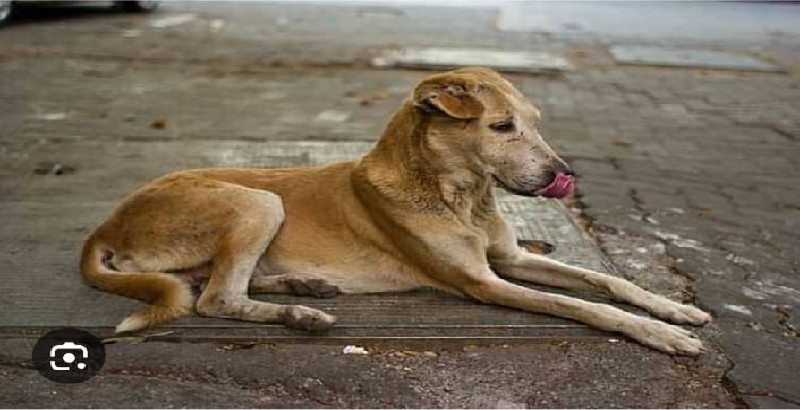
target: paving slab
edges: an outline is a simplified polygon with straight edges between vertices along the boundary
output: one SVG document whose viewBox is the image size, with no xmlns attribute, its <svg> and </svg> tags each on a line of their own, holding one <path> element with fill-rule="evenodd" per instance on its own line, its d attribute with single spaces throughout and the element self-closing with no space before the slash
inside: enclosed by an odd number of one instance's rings
<svg viewBox="0 0 800 410">
<path fill-rule="evenodd" d="M 382 55 L 373 59 L 373 65 L 379 67 L 401 67 L 434 70 L 445 70 L 471 66 L 484 66 L 507 72 L 546 73 L 568 71 L 572 68 L 568 61 L 562 57 L 548 53 L 517 51 L 503 51 L 491 49 L 473 48 L 456 48 L 436 47 L 424 48 L 410 47 L 396 50 L 385 51 Z"/>
<path fill-rule="evenodd" d="M 748 55 L 698 49 L 639 46 L 627 46 L 619 45 L 610 47 L 611 53 L 617 62 L 624 64 L 654 66 L 669 66 L 724 69 L 730 70 L 780 72 L 785 70 L 781 68 Z"/>
<path fill-rule="evenodd" d="M 800 30 L 796 22 L 799 14 L 794 4 L 774 2 L 597 2 L 520 1 L 516 2 L 502 2 L 495 20 L 495 26 L 500 32 L 537 33 L 547 33 L 556 38 L 580 38 L 584 41 L 601 42 L 626 40 L 638 44 L 650 44 L 657 45 L 681 43 L 686 44 L 711 43 L 722 44 L 760 42 L 774 42 L 784 36 L 790 38 L 797 35 Z"/>
<path fill-rule="evenodd" d="M 82 283 L 77 268 L 82 239 L 110 213 L 114 205 L 133 189 L 160 175 L 185 168 L 219 166 L 255 166 L 278 167 L 321 164 L 357 158 L 371 147 L 371 143 L 283 142 L 258 143 L 235 141 L 207 141 L 190 143 L 175 141 L 146 142 L 66 141 L 18 147 L 26 153 L 12 157 L 21 159 L 9 164 L 0 175 L 4 228 L 0 234 L 0 259 L 5 270 L 0 290 L 11 297 L 0 300 L 0 327 L 7 336 L 55 327 L 74 326 L 107 333 L 140 302 L 93 290 Z M 258 298 L 277 303 L 301 303 L 328 311 L 340 317 L 339 325 L 323 337 L 333 340 L 383 338 L 517 338 L 590 337 L 602 334 L 576 322 L 543 315 L 536 315 L 501 307 L 482 305 L 432 291 L 383 295 L 348 295 L 330 299 L 299 298 L 287 295 L 259 295 Z M 600 271 L 609 271 L 607 262 L 575 223 L 561 202 L 500 194 L 500 207 L 522 238 L 543 240 L 555 246 L 554 257 L 560 260 Z M 283 326 L 187 317 L 163 327 L 177 332 L 171 338 L 199 340 L 219 339 L 315 339 L 321 336 L 291 330 Z M 69 171 L 58 175 L 46 173 L 54 163 Z"/>
</svg>

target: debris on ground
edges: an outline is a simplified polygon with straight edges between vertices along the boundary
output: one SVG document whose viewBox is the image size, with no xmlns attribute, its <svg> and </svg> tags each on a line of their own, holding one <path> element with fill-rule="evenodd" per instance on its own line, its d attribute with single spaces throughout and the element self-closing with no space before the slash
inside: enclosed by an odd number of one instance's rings
<svg viewBox="0 0 800 410">
<path fill-rule="evenodd" d="M 538 240 L 519 240 L 518 245 L 525 250 L 531 253 L 543 255 L 551 253 L 555 250 L 555 246 L 547 242 Z"/>
<path fill-rule="evenodd" d="M 64 112 L 52 112 L 54 113 L 49 113 L 41 114 L 34 117 L 37 119 L 49 121 L 56 121 L 65 119 L 68 115 Z"/>
<path fill-rule="evenodd" d="M 149 21 L 149 26 L 153 28 L 159 29 L 181 25 L 193 20 L 197 17 L 195 14 L 179 14 L 153 19 Z"/>
<path fill-rule="evenodd" d="M 155 129 L 165 129 L 167 125 L 167 119 L 165 118 L 157 118 L 153 120 L 152 119 L 150 126 Z"/>
<path fill-rule="evenodd" d="M 246 350 L 251 349 L 258 344 L 250 341 L 249 343 L 234 343 L 224 344 L 217 347 L 216 351 L 227 351 Z"/>
<path fill-rule="evenodd" d="M 217 32 L 221 31 L 225 24 L 225 20 L 219 19 L 214 19 L 210 21 L 209 22 L 209 27 L 213 32 Z"/>
<path fill-rule="evenodd" d="M 133 336 L 117 336 L 103 339 L 100 341 L 104 344 L 121 343 L 127 343 L 136 344 L 145 342 L 149 339 L 166 336 L 175 333 L 174 331 L 165 331 L 163 332 L 141 334 Z"/>
<path fill-rule="evenodd" d="M 314 119 L 315 122 L 326 122 L 341 123 L 346 121 L 350 118 L 351 114 L 349 112 L 337 110 L 326 110 L 319 113 Z"/>
<path fill-rule="evenodd" d="M 360 98 L 359 103 L 362 106 L 368 106 L 388 98 L 389 94 L 386 90 L 382 90 Z"/>
<path fill-rule="evenodd" d="M 358 346 L 350 345 L 346 345 L 341 353 L 345 354 L 366 355 L 370 354 L 369 353 L 365 348 Z"/>
<path fill-rule="evenodd" d="M 59 162 L 40 162 L 34 170 L 37 175 L 59 175 L 70 174 L 74 172 L 74 168 L 63 164 Z"/>
</svg>

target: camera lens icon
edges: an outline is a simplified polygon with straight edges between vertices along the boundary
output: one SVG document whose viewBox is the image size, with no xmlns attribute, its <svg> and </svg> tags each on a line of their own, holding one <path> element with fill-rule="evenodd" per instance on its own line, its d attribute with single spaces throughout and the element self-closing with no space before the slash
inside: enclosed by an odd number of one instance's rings
<svg viewBox="0 0 800 410">
<path fill-rule="evenodd" d="M 86 369 L 87 365 L 85 361 L 79 361 L 76 363 L 79 357 L 83 359 L 88 359 L 89 357 L 88 348 L 82 345 L 71 342 L 65 342 L 51 348 L 50 353 L 50 365 L 51 369 L 58 371 L 68 371 L 74 368 L 81 370 Z"/>
<path fill-rule="evenodd" d="M 32 354 L 33 361 L 39 373 L 46 378 L 57 383 L 78 383 L 92 379 L 102 368 L 105 361 L 105 349 L 102 341 L 90 333 L 79 329 L 69 328 L 63 328 L 49 332 L 40 338 L 34 347 Z"/>
</svg>

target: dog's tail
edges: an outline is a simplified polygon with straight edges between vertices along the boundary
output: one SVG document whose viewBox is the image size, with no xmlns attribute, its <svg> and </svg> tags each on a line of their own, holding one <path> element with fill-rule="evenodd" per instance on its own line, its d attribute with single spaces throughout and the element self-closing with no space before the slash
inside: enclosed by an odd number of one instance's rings
<svg viewBox="0 0 800 410">
<path fill-rule="evenodd" d="M 125 319 L 115 328 L 116 332 L 136 331 L 170 321 L 190 313 L 193 303 L 193 297 L 189 285 L 176 276 L 166 273 L 153 272 L 143 273 L 119 272 L 106 266 L 106 261 L 113 251 L 106 247 L 92 235 L 84 244 L 81 259 L 80 266 L 83 277 L 88 284 L 101 290 L 144 301 L 149 304 Z"/>
</svg>

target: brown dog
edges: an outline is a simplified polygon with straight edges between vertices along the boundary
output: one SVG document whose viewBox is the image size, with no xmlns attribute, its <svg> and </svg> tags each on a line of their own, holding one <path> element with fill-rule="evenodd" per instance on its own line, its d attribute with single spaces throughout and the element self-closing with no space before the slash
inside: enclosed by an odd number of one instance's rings
<svg viewBox="0 0 800 410">
<path fill-rule="evenodd" d="M 262 322 L 277 322 L 304 329 L 328 329 L 336 319 L 321 311 L 298 305 L 286 306 L 250 300 L 248 292 L 281 292 L 329 297 L 339 292 L 350 293 L 404 291 L 427 286 L 490 303 L 570 318 L 604 330 L 620 332 L 644 344 L 669 353 L 698 354 L 703 345 L 687 330 L 606 305 L 534 290 L 507 282 L 506 277 L 571 289 L 599 291 L 612 298 L 644 308 L 653 315 L 676 323 L 705 324 L 711 317 L 700 310 L 648 292 L 622 279 L 575 267 L 520 250 L 514 234 L 497 209 L 493 189 L 498 186 L 520 195 L 562 197 L 573 191 L 573 177 L 567 165 L 547 145 L 536 130 L 539 111 L 495 71 L 472 67 L 425 78 L 395 113 L 377 145 L 360 160 L 321 167 L 290 169 L 224 168 L 181 171 L 153 181 L 126 199 L 86 241 L 80 266 L 86 282 L 101 289 L 148 302 L 148 306 L 122 321 L 116 331 L 135 331 L 188 314 L 194 302 L 189 283 L 198 279 L 208 281 L 195 307 L 199 315 Z"/>
</svg>

